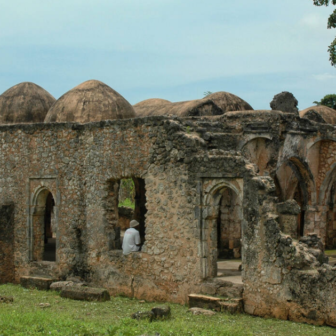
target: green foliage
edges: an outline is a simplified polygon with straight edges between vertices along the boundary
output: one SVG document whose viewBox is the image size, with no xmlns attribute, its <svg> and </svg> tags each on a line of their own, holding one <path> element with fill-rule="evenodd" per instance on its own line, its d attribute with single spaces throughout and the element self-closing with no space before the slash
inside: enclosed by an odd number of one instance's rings
<svg viewBox="0 0 336 336">
<path fill-rule="evenodd" d="M 320 100 L 322 101 L 315 101 L 312 103 L 319 105 L 323 105 L 331 108 L 336 110 L 336 94 L 329 94 L 325 96 Z"/>
<path fill-rule="evenodd" d="M 134 196 L 135 198 L 135 187 L 134 182 L 132 178 L 128 178 L 130 179 L 124 179 L 120 180 L 119 195 L 119 202 L 118 206 L 124 206 L 129 207 L 134 209 L 135 205 Z"/>
<path fill-rule="evenodd" d="M 121 206 L 131 208 L 134 210 L 135 208 L 135 204 L 134 200 L 132 200 L 128 198 L 124 200 L 119 202 L 118 207 L 123 207 Z"/>
<path fill-rule="evenodd" d="M 0 304 L 0 336 L 13 336 L 17 335 L 26 336 L 56 336 L 119 336 L 154 335 L 158 333 L 162 336 L 233 336 L 272 335 L 283 336 L 294 335 L 327 336 L 335 335 L 335 330 L 328 327 L 318 327 L 279 320 L 258 318 L 244 315 L 217 314 L 213 316 L 195 316 L 188 312 L 186 306 L 175 304 L 170 304 L 172 315 L 170 320 L 153 322 L 132 320 L 129 315 L 138 311 L 147 311 L 158 304 L 154 303 L 141 303 L 137 300 L 119 297 L 113 298 L 107 302 L 90 302 L 78 301 L 60 298 L 58 293 L 50 291 L 27 290 L 17 285 L 0 285 L 0 295 L 10 295 L 14 297 L 14 304 Z M 43 309 L 39 307 L 39 303 L 50 303 L 51 307 Z"/>
<path fill-rule="evenodd" d="M 212 94 L 214 92 L 209 91 L 205 91 L 204 93 L 204 97 L 206 97 Z"/>
<path fill-rule="evenodd" d="M 332 65 L 336 67 L 336 37 L 332 42 L 328 48 L 329 55 L 329 59 Z M 330 16 L 329 16 L 327 28 L 329 29 L 334 28 L 336 28 L 336 8 Z M 329 6 L 329 4 L 336 5 L 336 0 L 313 0 L 315 6 Z"/>
</svg>

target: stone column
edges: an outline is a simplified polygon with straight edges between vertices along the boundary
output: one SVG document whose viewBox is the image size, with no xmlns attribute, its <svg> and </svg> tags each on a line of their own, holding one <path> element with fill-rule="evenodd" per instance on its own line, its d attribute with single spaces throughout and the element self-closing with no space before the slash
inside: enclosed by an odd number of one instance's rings
<svg viewBox="0 0 336 336">
<path fill-rule="evenodd" d="M 280 203 L 277 204 L 277 210 L 279 214 L 279 222 L 281 231 L 285 234 L 289 235 L 294 239 L 298 239 L 298 216 L 301 211 L 301 209 L 297 202 L 293 199 Z"/>
</svg>

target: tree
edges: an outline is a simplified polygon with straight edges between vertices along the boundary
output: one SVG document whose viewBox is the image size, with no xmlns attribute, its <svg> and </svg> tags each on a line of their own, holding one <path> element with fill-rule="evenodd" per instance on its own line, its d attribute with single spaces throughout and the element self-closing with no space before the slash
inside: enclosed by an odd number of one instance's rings
<svg viewBox="0 0 336 336">
<path fill-rule="evenodd" d="M 214 92 L 209 91 L 205 91 L 204 93 L 204 97 L 206 97 L 212 94 Z M 335 1 L 336 1 L 336 0 L 335 0 Z"/>
<path fill-rule="evenodd" d="M 329 55 L 329 59 L 332 65 L 332 66 L 336 66 L 336 38 L 335 38 L 328 48 Z M 329 16 L 327 29 L 328 27 L 328 29 L 335 28 L 336 28 L 336 8 L 330 16 Z M 313 0 L 315 6 L 329 6 L 329 4 L 336 5 L 336 0 Z"/>
<path fill-rule="evenodd" d="M 329 94 L 325 96 L 318 102 L 319 101 L 315 101 L 312 103 L 319 105 L 323 105 L 331 108 L 336 110 L 336 94 Z"/>
</svg>

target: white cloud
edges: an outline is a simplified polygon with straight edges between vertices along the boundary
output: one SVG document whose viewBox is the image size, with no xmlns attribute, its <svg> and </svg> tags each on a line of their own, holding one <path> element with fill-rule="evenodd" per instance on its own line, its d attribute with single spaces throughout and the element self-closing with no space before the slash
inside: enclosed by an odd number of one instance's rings
<svg viewBox="0 0 336 336">
<path fill-rule="evenodd" d="M 326 21 L 324 17 L 320 15 L 316 14 L 309 14 L 305 16 L 299 21 L 300 26 L 307 27 L 312 29 L 321 28 L 326 29 Z"/>
<path fill-rule="evenodd" d="M 325 73 L 323 74 L 313 75 L 314 79 L 318 80 L 319 81 L 326 81 L 334 79 L 336 79 L 336 75 L 333 75 L 329 73 Z"/>
</svg>

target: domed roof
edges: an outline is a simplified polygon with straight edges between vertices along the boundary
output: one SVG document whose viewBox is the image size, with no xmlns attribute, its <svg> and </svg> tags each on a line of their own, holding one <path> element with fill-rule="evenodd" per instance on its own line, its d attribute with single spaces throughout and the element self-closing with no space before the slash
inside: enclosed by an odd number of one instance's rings
<svg viewBox="0 0 336 336">
<path fill-rule="evenodd" d="M 301 118 L 305 118 L 313 121 L 331 124 L 336 125 L 336 110 L 333 109 L 323 105 L 319 105 L 317 106 L 313 106 L 309 108 L 303 110 L 299 112 Z"/>
<path fill-rule="evenodd" d="M 128 101 L 106 84 L 96 80 L 89 80 L 77 86 L 66 93 L 58 99 L 50 109 L 45 119 L 45 122 L 73 122 L 86 123 L 104 120 L 123 119 L 132 118 L 136 116 L 133 108 Z"/>
<path fill-rule="evenodd" d="M 172 104 L 170 101 L 162 99 L 156 98 L 151 98 L 153 99 L 148 99 L 140 102 L 134 105 L 133 106 L 137 116 L 143 117 L 146 116 L 159 115 L 155 112 Z"/>
<path fill-rule="evenodd" d="M 203 99 L 195 100 L 179 102 L 172 103 L 166 100 L 160 99 L 149 99 L 136 104 L 134 106 L 137 116 L 141 117 L 154 116 L 169 115 L 173 115 L 181 117 L 196 116 L 208 116 L 219 115 L 223 114 L 222 110 L 210 99 L 205 98 Z"/>
<path fill-rule="evenodd" d="M 221 91 L 220 92 L 212 93 L 204 98 L 209 99 L 213 101 L 218 107 L 222 109 L 223 113 L 231 111 L 242 111 L 253 110 L 253 108 L 245 101 L 239 97 L 233 94 L 227 92 Z"/>
<path fill-rule="evenodd" d="M 43 122 L 48 111 L 52 105 L 56 100 L 54 97 L 41 87 L 33 83 L 27 82 L 23 82 L 12 87 L 0 95 L 0 124 L 27 123 L 32 123 Z"/>
</svg>

